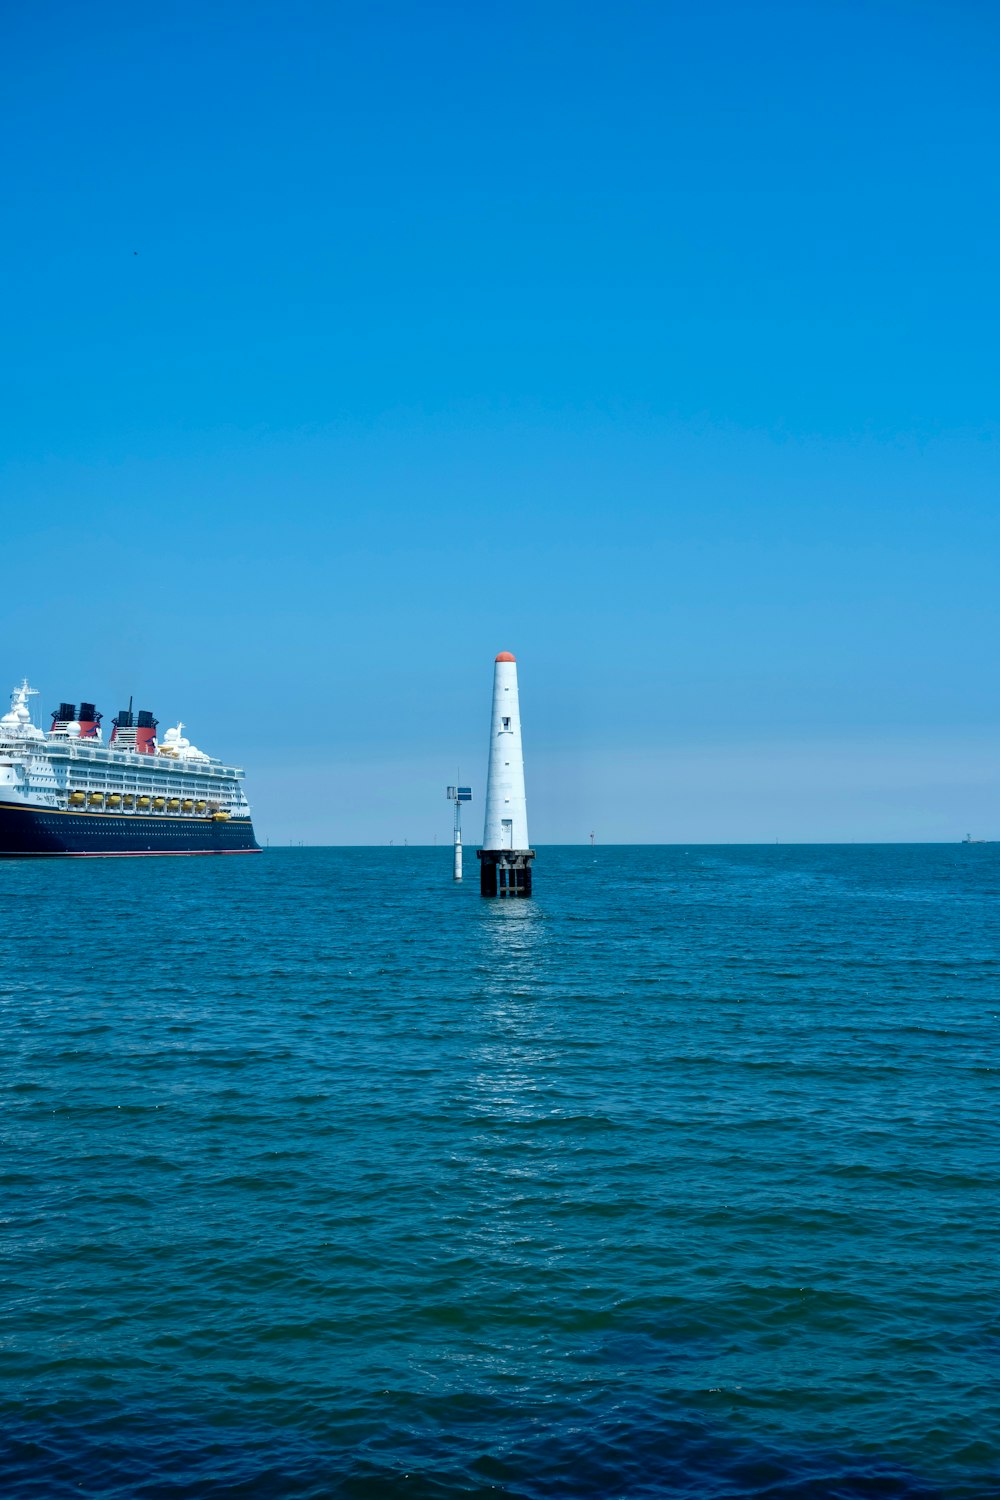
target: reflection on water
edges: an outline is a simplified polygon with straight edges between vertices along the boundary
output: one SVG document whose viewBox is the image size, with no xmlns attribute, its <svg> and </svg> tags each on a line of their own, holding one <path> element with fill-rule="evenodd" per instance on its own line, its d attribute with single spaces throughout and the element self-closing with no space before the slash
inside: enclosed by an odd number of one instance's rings
<svg viewBox="0 0 1000 1500">
<path fill-rule="evenodd" d="M 545 917 L 535 898 L 514 900 L 482 899 L 481 919 L 478 925 L 480 964 L 486 994 L 526 995 L 537 987 L 539 980 L 538 965 L 541 960 L 545 938 Z"/>
<path fill-rule="evenodd" d="M 543 981 L 540 971 L 545 940 L 545 922 L 535 900 L 484 900 L 477 932 L 479 993 L 475 1002 L 476 1017 L 484 1035 L 469 1058 L 475 1069 L 469 1080 L 469 1103 L 473 1110 L 491 1121 L 529 1119 L 540 1106 L 539 1091 L 534 1066 L 540 1023 L 537 1002 Z"/>
<path fill-rule="evenodd" d="M 478 1037 L 468 1056 L 469 1070 L 458 1106 L 472 1126 L 464 1154 L 469 1213 L 463 1228 L 469 1254 L 487 1270 L 481 1294 L 505 1308 L 505 1318 L 527 1327 L 536 1319 L 538 1281 L 558 1276 L 567 1249 L 554 1217 L 577 1191 L 568 1181 L 581 1108 L 567 1088 L 565 1069 L 568 1049 L 550 982 L 550 925 L 545 906 L 536 898 L 528 901 L 484 902 L 476 925 L 477 987 L 472 1003 Z M 519 1371 L 511 1349 L 491 1346 L 479 1351 L 482 1364 L 499 1381 L 513 1379 Z"/>
</svg>

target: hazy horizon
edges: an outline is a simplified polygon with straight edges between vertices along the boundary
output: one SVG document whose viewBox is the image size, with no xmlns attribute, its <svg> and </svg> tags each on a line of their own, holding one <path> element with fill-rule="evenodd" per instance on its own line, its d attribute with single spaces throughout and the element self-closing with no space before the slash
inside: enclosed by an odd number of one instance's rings
<svg viewBox="0 0 1000 1500">
<path fill-rule="evenodd" d="M 589 841 L 540 843 L 533 841 L 535 849 L 592 848 L 624 849 L 631 848 L 669 848 L 688 849 L 800 847 L 804 848 L 845 847 L 940 847 L 955 843 L 964 845 L 968 842 L 964 837 L 959 840 L 900 840 L 866 841 L 850 839 L 816 841 L 808 840 L 775 840 L 768 842 L 742 840 L 697 842 L 692 840 L 674 841 L 641 841 L 596 843 L 590 847 Z M 450 854 L 451 845 L 445 840 L 429 843 L 410 841 L 388 841 L 384 843 L 321 843 L 290 839 L 285 841 L 267 841 L 267 852 L 291 848 L 328 849 L 393 849 L 444 850 Z M 998 841 L 973 839 L 971 843 L 988 845 Z M 465 841 L 466 854 L 475 849 L 475 844 Z M 450 870 L 450 856 L 442 867 Z"/>
</svg>

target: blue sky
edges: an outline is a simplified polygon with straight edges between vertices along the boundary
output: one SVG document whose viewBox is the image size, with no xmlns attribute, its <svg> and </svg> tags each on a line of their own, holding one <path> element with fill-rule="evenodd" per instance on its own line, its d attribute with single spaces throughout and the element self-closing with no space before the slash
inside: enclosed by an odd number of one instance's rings
<svg viewBox="0 0 1000 1500">
<path fill-rule="evenodd" d="M 85 7 L 41 2 L 5 11 L 0 69 L 6 167 L 1 469 L 6 610 L 0 664 L 11 682 L 27 671 L 49 700 L 95 696 L 109 713 L 131 693 L 211 750 L 243 759 L 262 836 L 333 843 L 448 838 L 444 785 L 457 767 L 482 790 L 493 654 L 518 654 L 534 840 L 694 840 L 1000 837 L 997 755 L 998 361 L 998 15 L 987 4 L 350 6 L 292 3 Z"/>
</svg>

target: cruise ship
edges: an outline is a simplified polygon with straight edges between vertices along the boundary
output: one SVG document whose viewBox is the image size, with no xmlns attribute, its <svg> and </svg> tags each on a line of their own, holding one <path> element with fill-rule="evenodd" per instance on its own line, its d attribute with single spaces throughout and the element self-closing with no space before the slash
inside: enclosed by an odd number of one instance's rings
<svg viewBox="0 0 1000 1500">
<path fill-rule="evenodd" d="M 33 722 L 29 700 L 38 694 L 25 679 L 12 693 L 10 710 L 0 718 L 0 856 L 115 856 L 259 853 L 243 785 L 244 771 L 205 754 L 184 737 L 182 722 L 157 737 L 158 722 L 149 711 L 120 710 L 105 743 L 101 716 L 92 703 L 60 703 L 47 733 Z"/>
</svg>

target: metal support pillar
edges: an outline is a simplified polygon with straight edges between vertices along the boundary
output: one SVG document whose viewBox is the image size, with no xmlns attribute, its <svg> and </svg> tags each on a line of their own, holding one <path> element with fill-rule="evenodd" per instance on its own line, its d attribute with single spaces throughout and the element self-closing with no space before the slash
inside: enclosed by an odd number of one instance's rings
<svg viewBox="0 0 1000 1500">
<path fill-rule="evenodd" d="M 532 895 L 532 871 L 531 862 L 535 857 L 535 850 L 503 850 L 481 849 L 476 852 L 480 863 L 480 888 L 482 897 L 526 898 Z"/>
</svg>

